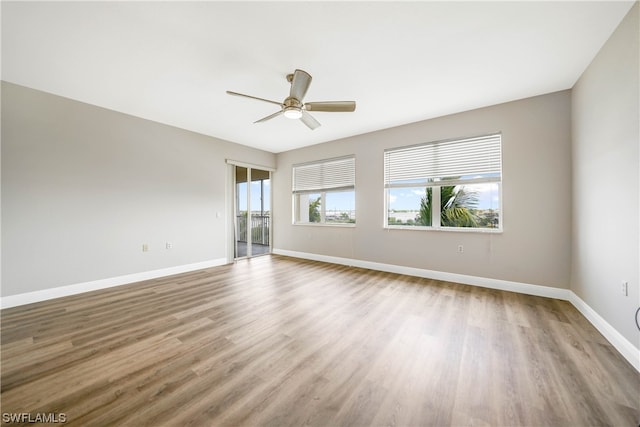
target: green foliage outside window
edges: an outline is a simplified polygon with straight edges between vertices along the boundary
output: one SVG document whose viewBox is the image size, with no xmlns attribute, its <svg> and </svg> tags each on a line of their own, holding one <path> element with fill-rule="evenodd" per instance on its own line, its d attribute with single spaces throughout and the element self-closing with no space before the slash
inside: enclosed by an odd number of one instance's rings
<svg viewBox="0 0 640 427">
<path fill-rule="evenodd" d="M 321 203 L 321 197 L 319 197 L 313 201 L 312 200 L 309 204 L 309 222 L 315 222 L 317 223 L 321 221 L 320 207 Z"/>
<path fill-rule="evenodd" d="M 474 211 L 478 204 L 478 196 L 476 192 L 467 190 L 462 186 L 442 186 L 440 189 L 440 220 L 441 226 L 454 227 L 478 227 L 479 219 Z M 424 226 L 432 226 L 432 199 L 433 187 L 427 187 L 426 191 L 426 195 L 421 198 L 419 215 L 415 218 L 418 224 Z"/>
</svg>

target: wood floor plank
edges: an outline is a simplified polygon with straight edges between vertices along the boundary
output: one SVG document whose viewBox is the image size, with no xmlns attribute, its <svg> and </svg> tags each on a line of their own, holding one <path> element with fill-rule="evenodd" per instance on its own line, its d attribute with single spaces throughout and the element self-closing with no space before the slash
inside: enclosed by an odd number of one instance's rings
<svg viewBox="0 0 640 427">
<path fill-rule="evenodd" d="M 636 426 L 640 420 L 640 375 L 571 304 L 557 300 L 275 255 L 9 309 L 1 310 L 1 407 L 3 413 L 64 413 L 70 426 L 398 426 Z"/>
</svg>

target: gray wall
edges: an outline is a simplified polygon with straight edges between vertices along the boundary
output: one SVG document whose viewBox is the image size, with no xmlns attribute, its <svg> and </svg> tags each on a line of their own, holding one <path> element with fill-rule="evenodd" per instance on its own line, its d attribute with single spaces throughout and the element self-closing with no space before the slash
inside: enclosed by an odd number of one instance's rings
<svg viewBox="0 0 640 427">
<path fill-rule="evenodd" d="M 639 7 L 637 2 L 576 84 L 572 92 L 573 174 L 573 256 L 571 289 L 638 349 L 640 346 L 640 334 L 635 325 L 634 314 L 640 303 L 639 280 L 640 248 L 639 233 L 639 193 L 639 143 L 640 139 L 639 82 Z M 621 281 L 629 282 L 629 297 L 622 296 Z"/>
<path fill-rule="evenodd" d="M 278 154 L 278 166 L 274 176 L 274 248 L 375 262 L 563 288 L 567 288 L 570 280 L 571 250 L 570 92 L 565 91 L 425 121 Z M 437 140 L 486 134 L 495 131 L 503 131 L 503 234 L 471 232 L 392 230 L 384 230 L 383 149 Z M 356 194 L 357 226 L 353 228 L 291 224 L 291 164 L 350 154 L 356 155 Z M 457 253 L 457 247 L 464 244 L 464 253 Z"/>
<path fill-rule="evenodd" d="M 124 275 L 226 258 L 225 225 L 226 158 L 274 167 L 276 155 L 235 144 L 3 82 L 2 87 L 2 295 L 6 296 Z M 142 243 L 150 244 L 150 252 L 142 253 Z M 173 250 L 164 249 L 166 241 L 173 243 Z"/>
</svg>

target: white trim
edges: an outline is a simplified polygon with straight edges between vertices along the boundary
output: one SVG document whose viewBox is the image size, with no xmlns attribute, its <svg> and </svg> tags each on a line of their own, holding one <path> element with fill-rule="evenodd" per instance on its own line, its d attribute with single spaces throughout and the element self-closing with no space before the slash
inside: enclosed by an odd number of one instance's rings
<svg viewBox="0 0 640 427">
<path fill-rule="evenodd" d="M 272 252 L 274 254 L 370 269 L 471 285 L 569 301 L 613 346 L 635 369 L 640 373 L 640 351 L 585 302 L 571 290 L 488 278 L 409 267 L 352 259 L 286 250 L 274 248 Z M 0 298 L 0 305 L 3 309 L 96 290 L 108 288 L 151 279 L 228 264 L 225 258 L 213 260 L 99 280 L 9 296 Z"/>
<path fill-rule="evenodd" d="M 400 274 L 471 285 L 532 295 L 564 300 L 568 300 L 568 296 L 569 290 L 565 289 L 496 279 L 488 278 L 410 267 L 353 259 L 321 255 L 301 252 L 278 249 L 274 248 L 272 252 L 274 254 L 319 261 Z"/>
<path fill-rule="evenodd" d="M 58 287 L 3 297 L 0 300 L 0 309 L 8 308 L 77 294 L 102 289 L 133 283 L 151 279 L 203 269 L 223 265 L 227 263 L 226 257 L 213 260 L 166 268 L 103 279 Z"/>
<path fill-rule="evenodd" d="M 275 172 L 276 170 L 275 168 L 259 165 L 243 162 L 238 161 L 230 159 L 226 159 L 226 163 L 229 164 L 236 166 L 254 169 L 258 169 L 267 171 L 271 172 Z"/>
<path fill-rule="evenodd" d="M 570 292 L 568 301 L 606 338 L 637 371 L 640 372 L 640 349 L 637 348 L 613 327 L 592 308 L 578 296 L 574 292 Z"/>
<path fill-rule="evenodd" d="M 583 315 L 639 373 L 640 371 L 640 350 L 624 337 L 594 310 L 572 291 L 568 289 L 559 288 L 488 278 L 416 268 L 361 260 L 322 255 L 274 248 L 272 252 L 274 254 L 344 265 L 413 276 L 452 282 L 501 290 L 568 301 Z"/>
<path fill-rule="evenodd" d="M 228 163 L 225 187 L 225 205 L 224 209 L 225 233 L 225 242 L 227 263 L 233 263 L 236 249 L 236 243 L 235 239 L 236 233 L 235 229 L 236 219 L 235 213 L 236 205 L 235 199 L 236 195 L 235 169 L 235 165 Z"/>
<path fill-rule="evenodd" d="M 355 228 L 357 224 L 353 223 L 348 223 L 326 222 L 322 223 L 322 222 L 318 223 L 312 222 L 299 222 L 291 224 L 294 226 L 300 226 L 323 227 L 336 227 Z"/>
<path fill-rule="evenodd" d="M 497 234 L 501 234 L 505 231 L 501 228 L 490 228 L 468 227 L 454 227 L 444 226 L 446 227 L 438 226 L 420 226 L 398 225 L 389 225 L 387 218 L 387 223 L 383 228 L 387 230 L 398 230 L 421 231 L 446 232 L 474 233 Z M 435 219 L 438 219 L 437 215 Z"/>
</svg>

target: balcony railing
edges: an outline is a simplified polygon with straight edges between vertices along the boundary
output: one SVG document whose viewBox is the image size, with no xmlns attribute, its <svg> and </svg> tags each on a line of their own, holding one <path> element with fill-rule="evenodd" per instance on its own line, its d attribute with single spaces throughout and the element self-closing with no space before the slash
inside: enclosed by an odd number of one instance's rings
<svg viewBox="0 0 640 427">
<path fill-rule="evenodd" d="M 269 236 L 270 216 L 266 215 L 252 214 L 250 226 L 251 234 L 251 242 L 255 244 L 269 245 Z M 241 242 L 247 242 L 247 234 L 248 230 L 247 225 L 247 216 L 246 215 L 237 215 L 237 227 L 238 235 L 237 240 Z"/>
</svg>

